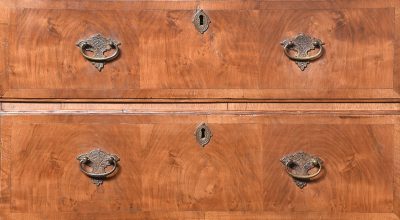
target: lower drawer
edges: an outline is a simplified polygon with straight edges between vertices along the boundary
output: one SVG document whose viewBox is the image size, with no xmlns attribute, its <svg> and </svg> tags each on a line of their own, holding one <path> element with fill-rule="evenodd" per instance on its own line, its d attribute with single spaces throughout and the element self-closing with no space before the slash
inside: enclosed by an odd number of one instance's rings
<svg viewBox="0 0 400 220">
<path fill-rule="evenodd" d="M 209 115 L 199 113 L 187 114 L 160 113 L 146 114 L 126 115 L 47 115 L 3 116 L 1 123 L 1 152 L 0 213 L 11 219 L 258 219 L 398 219 L 399 207 L 399 169 L 400 139 L 399 118 L 395 115 L 295 115 L 218 113 Z M 114 173 L 98 186 L 81 171 L 77 156 L 96 149 L 117 155 L 120 160 Z M 296 173 L 296 167 L 287 170 L 284 164 L 280 161 L 283 156 L 299 151 L 303 151 L 321 158 L 321 174 L 307 181 L 305 188 L 298 187 L 286 171 Z M 92 162 L 82 167 L 88 172 L 99 173 L 112 171 L 115 162 L 104 160 L 100 164 L 95 163 L 101 155 L 91 158 Z M 203 121 L 213 133 L 210 142 L 202 147 L 195 136 L 196 127 Z M 106 169 L 90 170 L 95 166 L 109 165 Z M 315 173 L 320 167 L 316 164 L 309 173 Z M 198 134 L 207 137 L 207 130 L 200 130 Z"/>
</svg>

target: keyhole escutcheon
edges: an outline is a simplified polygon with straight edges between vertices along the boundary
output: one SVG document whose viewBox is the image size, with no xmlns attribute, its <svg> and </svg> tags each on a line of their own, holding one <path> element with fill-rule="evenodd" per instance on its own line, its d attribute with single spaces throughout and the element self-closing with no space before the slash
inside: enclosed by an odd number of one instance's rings
<svg viewBox="0 0 400 220">
<path fill-rule="evenodd" d="M 207 14 L 202 10 L 198 10 L 194 15 L 192 22 L 197 30 L 202 34 L 207 31 L 207 30 L 209 27 L 209 25 L 211 22 Z"/>
<path fill-rule="evenodd" d="M 212 133 L 210 129 L 206 123 L 201 123 L 196 129 L 195 134 L 194 134 L 196 138 L 197 143 L 203 147 L 209 143 L 211 139 L 212 135 Z"/>
</svg>

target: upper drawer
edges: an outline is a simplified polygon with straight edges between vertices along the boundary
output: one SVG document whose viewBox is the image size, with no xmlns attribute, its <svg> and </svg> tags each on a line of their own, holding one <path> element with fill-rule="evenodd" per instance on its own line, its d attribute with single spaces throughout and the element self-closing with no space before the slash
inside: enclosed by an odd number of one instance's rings
<svg viewBox="0 0 400 220">
<path fill-rule="evenodd" d="M 220 8 L 216 3 L 202 7 L 211 22 L 207 31 L 202 34 L 197 31 L 192 22 L 196 9 L 189 7 L 180 7 L 176 9 L 144 8 L 138 7 L 126 10 L 52 9 L 35 8 L 27 9 L 18 8 L 10 10 L 8 33 L 8 69 L 3 94 L 3 98 L 66 98 L 77 99 L 92 98 L 115 99 L 166 99 L 175 98 L 198 99 L 254 99 L 263 100 L 282 99 L 286 100 L 313 99 L 341 100 L 350 99 L 399 99 L 399 77 L 394 68 L 395 42 L 395 8 L 382 6 L 363 8 L 353 8 L 344 4 L 321 7 L 313 6 L 314 2 L 304 3 L 309 5 L 294 9 L 293 4 L 281 3 L 281 8 L 264 6 L 237 8 Z M 324 54 L 319 58 L 311 62 L 303 71 L 285 55 L 281 42 L 286 39 L 295 37 L 300 32 L 319 39 L 324 43 Z M 120 55 L 111 62 L 106 62 L 101 72 L 90 62 L 84 58 L 76 44 L 98 33 L 119 42 Z M 309 53 L 316 54 L 317 48 Z"/>
</svg>

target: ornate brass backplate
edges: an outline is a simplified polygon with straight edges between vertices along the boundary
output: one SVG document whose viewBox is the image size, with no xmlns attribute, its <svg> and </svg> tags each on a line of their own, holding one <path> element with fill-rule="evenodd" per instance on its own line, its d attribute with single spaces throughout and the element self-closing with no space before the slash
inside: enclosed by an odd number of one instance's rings
<svg viewBox="0 0 400 220">
<path fill-rule="evenodd" d="M 76 45 L 80 48 L 80 51 L 83 57 L 89 61 L 100 71 L 103 69 L 104 65 L 106 62 L 114 60 L 115 58 L 119 56 L 119 47 L 117 47 L 121 44 L 119 42 L 115 40 L 110 38 L 106 38 L 100 34 L 96 34 L 84 40 L 80 40 Z M 111 50 L 113 49 L 115 50 L 113 54 L 109 56 L 105 56 L 104 53 L 107 51 Z M 93 52 L 93 56 L 89 56 L 85 53 L 88 51 Z"/>
<path fill-rule="evenodd" d="M 201 10 L 197 10 L 193 18 L 192 22 L 197 30 L 202 34 L 207 31 L 208 27 L 209 29 L 209 23 L 210 25 L 211 21 L 207 14 L 202 10 L 200 9 Z"/>
<path fill-rule="evenodd" d="M 209 143 L 211 139 L 212 135 L 212 133 L 210 129 L 207 125 L 206 123 L 201 123 L 196 129 L 195 134 L 197 143 L 203 147 Z"/>
<path fill-rule="evenodd" d="M 324 43 L 319 39 L 310 36 L 303 33 L 300 33 L 295 37 L 291 39 L 287 39 L 281 42 L 282 47 L 283 45 L 285 55 L 290 59 L 295 61 L 295 62 L 302 71 L 304 71 L 307 66 L 310 62 L 311 61 L 315 60 L 322 56 L 323 52 L 323 47 Z M 312 55 L 308 55 L 309 51 L 316 49 L 314 48 L 319 48 L 319 50 L 316 54 Z M 289 50 L 293 50 L 297 52 L 298 53 L 294 56 L 290 54 Z"/>
<path fill-rule="evenodd" d="M 285 156 L 280 160 L 285 167 L 287 172 L 293 179 L 296 185 L 301 188 L 305 187 L 310 180 L 315 177 L 319 174 L 322 168 L 323 161 L 319 158 L 306 153 L 302 151 L 294 153 Z M 315 168 L 318 167 L 318 171 L 312 174 L 307 173 L 312 169 Z"/>
<path fill-rule="evenodd" d="M 81 171 L 92 179 L 93 183 L 98 186 L 102 184 L 104 179 L 108 176 L 115 172 L 118 165 L 119 157 L 115 155 L 107 153 L 99 149 L 95 149 L 87 153 L 79 155 L 77 159 L 80 163 L 80 167 Z M 110 171 L 106 171 L 107 166 L 112 166 L 112 169 Z M 88 171 L 85 167 L 91 167 L 91 171 Z"/>
</svg>

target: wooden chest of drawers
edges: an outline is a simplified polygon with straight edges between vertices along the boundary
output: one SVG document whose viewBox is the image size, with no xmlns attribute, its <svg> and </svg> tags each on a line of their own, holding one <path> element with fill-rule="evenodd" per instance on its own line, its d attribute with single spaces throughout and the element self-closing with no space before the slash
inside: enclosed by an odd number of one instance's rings
<svg viewBox="0 0 400 220">
<path fill-rule="evenodd" d="M 0 104 L 0 219 L 24 220 L 61 219 L 204 219 L 208 220 L 297 219 L 400 219 L 400 67 L 399 62 L 400 0 L 319 0 L 210 1 L 50 0 L 0 0 Z"/>
</svg>

